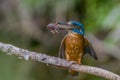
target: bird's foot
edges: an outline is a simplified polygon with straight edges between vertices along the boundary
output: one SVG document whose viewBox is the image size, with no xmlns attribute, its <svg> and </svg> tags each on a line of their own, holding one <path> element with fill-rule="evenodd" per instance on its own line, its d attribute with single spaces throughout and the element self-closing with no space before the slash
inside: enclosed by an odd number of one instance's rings
<svg viewBox="0 0 120 80">
<path fill-rule="evenodd" d="M 72 66 L 72 64 L 77 64 L 77 61 L 70 61 Z"/>
<path fill-rule="evenodd" d="M 70 69 L 70 67 L 75 64 L 77 64 L 77 61 L 70 61 L 71 63 L 68 68 L 69 71 Z"/>
</svg>

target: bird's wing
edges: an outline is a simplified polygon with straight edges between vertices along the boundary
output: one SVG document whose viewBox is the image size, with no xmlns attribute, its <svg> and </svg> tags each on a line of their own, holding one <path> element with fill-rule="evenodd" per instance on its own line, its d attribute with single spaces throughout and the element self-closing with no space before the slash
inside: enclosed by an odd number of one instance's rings
<svg viewBox="0 0 120 80">
<path fill-rule="evenodd" d="M 97 60 L 98 59 L 95 51 L 91 43 L 89 42 L 88 41 L 85 37 L 85 55 L 87 53 L 92 57 Z"/>
<path fill-rule="evenodd" d="M 65 41 L 67 36 L 65 36 L 61 43 L 59 50 L 58 57 L 63 58 L 61 59 L 65 59 Z"/>
</svg>

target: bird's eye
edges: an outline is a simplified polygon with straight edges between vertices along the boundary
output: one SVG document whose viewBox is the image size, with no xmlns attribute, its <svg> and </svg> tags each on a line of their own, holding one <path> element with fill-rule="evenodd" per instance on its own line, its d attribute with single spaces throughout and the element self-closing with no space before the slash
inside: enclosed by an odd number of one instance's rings
<svg viewBox="0 0 120 80">
<path fill-rule="evenodd" d="M 68 21 L 68 25 L 72 27 L 80 30 L 81 28 L 78 26 L 74 24 L 70 21 L 69 23 Z"/>
</svg>

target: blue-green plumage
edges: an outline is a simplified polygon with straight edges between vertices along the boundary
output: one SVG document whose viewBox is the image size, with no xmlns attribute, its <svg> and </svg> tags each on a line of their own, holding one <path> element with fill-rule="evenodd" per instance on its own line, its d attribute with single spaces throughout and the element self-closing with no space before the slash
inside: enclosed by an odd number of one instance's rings
<svg viewBox="0 0 120 80">
<path fill-rule="evenodd" d="M 83 36 L 85 32 L 83 24 L 79 23 L 81 22 L 73 21 L 68 21 L 75 26 L 81 27 L 80 28 L 83 33 Z"/>
</svg>

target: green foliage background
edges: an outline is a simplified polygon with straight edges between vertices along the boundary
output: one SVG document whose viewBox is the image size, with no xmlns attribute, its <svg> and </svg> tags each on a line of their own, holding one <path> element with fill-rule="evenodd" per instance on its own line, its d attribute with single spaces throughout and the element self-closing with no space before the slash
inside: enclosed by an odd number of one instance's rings
<svg viewBox="0 0 120 80">
<path fill-rule="evenodd" d="M 87 65 L 96 66 L 120 74 L 120 56 L 117 56 L 120 52 L 119 53 L 120 45 L 120 35 L 119 37 L 120 29 L 120 1 L 118 0 L 0 0 L 0 42 L 2 42 L 12 44 L 19 47 L 37 52 L 41 52 L 49 55 L 56 56 L 59 48 L 60 42 L 64 36 L 66 32 L 62 32 L 59 34 L 53 35 L 46 27 L 46 25 L 52 22 L 74 20 L 82 22 L 84 24 L 86 31 L 86 33 L 93 35 L 99 40 L 103 43 L 108 44 L 105 48 L 105 46 L 101 46 L 101 49 L 96 47 L 100 45 L 95 41 L 92 41 L 92 43 L 97 43 L 93 46 L 97 48 L 97 50 L 96 50 L 99 60 L 97 61 L 93 60 L 92 58 L 86 55 L 83 60 L 83 64 Z M 68 71 L 57 69 L 38 62 L 29 60 L 30 61 L 25 61 L 15 56 L 9 56 L 2 52 L 0 52 L 0 80 L 75 80 L 68 72 Z M 77 80 L 106 80 L 106 79 L 83 73 L 80 73 L 79 79 Z M 114 52 L 110 54 L 109 53 L 112 48 Z"/>
</svg>

